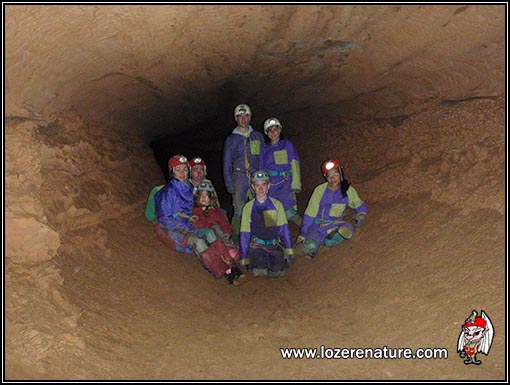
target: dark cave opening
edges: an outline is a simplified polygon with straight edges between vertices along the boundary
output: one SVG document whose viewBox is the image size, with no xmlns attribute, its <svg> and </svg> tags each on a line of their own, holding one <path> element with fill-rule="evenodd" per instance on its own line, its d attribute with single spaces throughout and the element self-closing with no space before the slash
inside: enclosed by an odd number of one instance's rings
<svg viewBox="0 0 510 385">
<path fill-rule="evenodd" d="M 192 126 L 185 128 L 178 133 L 163 135 L 153 138 L 149 144 L 155 159 L 165 179 L 165 183 L 169 182 L 168 161 L 173 155 L 180 154 L 186 156 L 189 160 L 194 157 L 202 157 L 207 165 L 207 179 L 211 180 L 218 194 L 221 207 L 226 211 L 229 218 L 233 216 L 232 196 L 227 192 L 223 176 L 223 151 L 225 140 L 237 126 L 234 116 L 234 109 L 238 104 L 245 103 L 251 107 L 253 114 L 250 121 L 250 126 L 256 131 L 260 132 L 268 144 L 268 138 L 264 133 L 263 126 L 265 119 L 272 117 L 278 117 L 284 127 L 281 138 L 290 140 L 299 147 L 300 138 L 296 133 L 296 120 L 291 125 L 288 121 L 289 112 L 280 110 L 279 108 L 271 109 L 264 105 L 264 101 L 255 102 L 250 98 L 243 98 L 232 100 L 232 95 L 239 95 L 233 84 L 221 86 L 217 98 L 224 96 L 215 109 L 215 115 Z M 313 108 L 306 107 L 293 111 L 299 113 L 313 114 Z M 200 102 L 196 101 L 195 108 L 199 108 Z M 157 132 L 165 132 L 164 128 Z M 298 197 L 300 201 L 304 198 Z"/>
<path fill-rule="evenodd" d="M 252 109 L 252 115 L 250 123 L 253 129 L 263 133 L 262 124 L 266 118 L 264 105 L 246 94 L 245 85 L 257 79 L 255 74 L 252 79 L 240 79 L 234 74 L 223 82 L 208 98 L 203 95 L 202 101 L 191 97 L 185 104 L 190 107 L 184 112 L 188 115 L 184 118 L 192 118 L 194 113 L 199 113 L 201 108 L 213 112 L 201 121 L 188 127 L 182 128 L 179 133 L 162 135 L 152 139 L 150 145 L 156 161 L 162 172 L 167 183 L 169 179 L 167 162 L 173 155 L 182 154 L 188 158 L 199 157 L 203 158 L 207 167 L 207 179 L 211 180 L 218 194 L 221 207 L 226 210 L 230 219 L 233 213 L 231 196 L 227 191 L 224 183 L 222 163 L 224 142 L 228 136 L 237 125 L 234 116 L 234 110 L 237 105 L 243 103 L 248 104 Z M 250 89 L 250 95 L 257 95 L 257 89 Z M 161 129 L 156 132 L 165 132 L 165 129 Z M 209 108 L 212 104 L 216 107 Z M 157 111 L 153 116 L 158 116 Z"/>
<path fill-rule="evenodd" d="M 200 157 L 204 159 L 207 167 L 206 172 L 206 178 L 211 180 L 218 194 L 221 207 L 226 210 L 229 217 L 233 215 L 231 197 L 226 190 L 223 177 L 222 159 L 224 143 L 227 137 L 236 126 L 235 120 L 229 116 L 219 119 L 204 121 L 178 134 L 172 134 L 157 138 L 151 141 L 150 146 L 153 152 L 155 159 L 159 166 L 167 182 L 169 181 L 168 166 L 168 161 L 173 155 L 180 154 L 186 156 L 188 160 L 194 157 Z"/>
</svg>

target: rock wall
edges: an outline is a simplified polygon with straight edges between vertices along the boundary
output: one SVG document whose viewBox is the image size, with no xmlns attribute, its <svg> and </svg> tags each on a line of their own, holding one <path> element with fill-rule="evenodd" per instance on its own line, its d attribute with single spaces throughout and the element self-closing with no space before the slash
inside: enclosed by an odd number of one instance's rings
<svg viewBox="0 0 510 385">
<path fill-rule="evenodd" d="M 397 116 L 403 108 L 409 111 L 430 99 L 453 100 L 504 94 L 505 66 L 505 5 L 499 5 L 248 5 L 20 5 L 6 5 L 5 14 L 6 116 L 40 118 L 61 110 L 74 108 L 87 121 L 119 130 L 134 132 L 146 139 L 156 135 L 179 131 L 221 115 L 232 116 L 232 108 L 241 100 L 255 105 L 260 116 L 303 109 L 329 106 L 342 114 L 356 118 Z"/>
<path fill-rule="evenodd" d="M 90 259 L 109 256 L 110 251 L 107 246 L 107 221 L 122 222 L 127 228 L 143 214 L 146 197 L 154 181 L 164 181 L 149 148 L 136 137 L 119 136 L 115 131 L 100 127 L 89 127 L 73 111 L 64 111 L 50 121 L 39 119 L 7 119 L 6 124 L 6 208 L 5 217 L 6 239 L 5 257 L 6 295 L 6 359 L 9 366 L 24 367 L 30 379 L 36 373 L 46 373 L 49 358 L 71 355 L 81 356 L 87 343 L 78 333 L 78 321 L 82 310 L 70 302 L 61 291 L 63 280 L 61 269 L 67 258 Z"/>
<path fill-rule="evenodd" d="M 293 124 L 302 129 L 290 135 L 292 140 L 298 142 L 304 171 L 313 175 L 318 165 L 317 158 L 338 157 L 342 160 L 348 177 L 367 194 L 370 201 L 374 202 L 422 193 L 429 194 L 431 199 L 450 205 L 467 214 L 484 209 L 493 210 L 505 214 L 505 150 L 503 144 L 505 140 L 505 98 L 488 98 L 452 103 L 435 101 L 422 105 L 421 110 L 411 115 L 365 122 L 346 121 L 342 116 L 316 115 L 313 137 L 329 139 L 313 141 L 312 136 L 302 124 L 306 118 L 303 114 L 296 115 L 289 122 L 289 129 L 293 131 Z M 322 181 L 320 174 L 315 172 L 305 188 L 304 196 L 308 196 L 313 186 Z"/>
</svg>

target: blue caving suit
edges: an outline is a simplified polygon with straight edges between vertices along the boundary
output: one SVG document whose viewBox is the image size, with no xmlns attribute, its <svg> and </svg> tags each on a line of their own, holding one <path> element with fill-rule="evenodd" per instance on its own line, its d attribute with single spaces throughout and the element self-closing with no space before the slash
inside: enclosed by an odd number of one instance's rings
<svg viewBox="0 0 510 385">
<path fill-rule="evenodd" d="M 192 215 L 193 197 L 193 186 L 189 181 L 181 182 L 178 179 L 174 178 L 160 190 L 154 196 L 156 204 L 156 212 L 158 220 L 163 229 L 176 243 L 176 250 L 182 252 L 191 253 L 194 251 L 186 245 L 189 233 L 197 234 L 199 229 L 193 228 L 189 220 Z"/>
</svg>

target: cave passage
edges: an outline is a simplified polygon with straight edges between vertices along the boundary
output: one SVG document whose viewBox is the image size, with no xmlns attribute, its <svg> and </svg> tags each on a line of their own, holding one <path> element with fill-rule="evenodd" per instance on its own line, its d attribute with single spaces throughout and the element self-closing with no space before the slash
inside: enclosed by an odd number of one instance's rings
<svg viewBox="0 0 510 385">
<path fill-rule="evenodd" d="M 162 138 L 151 141 L 150 146 L 154 154 L 154 157 L 162 172 L 166 182 L 169 180 L 168 161 L 173 155 L 180 154 L 185 155 L 189 160 L 195 157 L 201 157 L 206 163 L 206 178 L 212 181 L 216 191 L 222 208 L 226 211 L 229 218 L 233 215 L 232 197 L 227 192 L 224 184 L 222 163 L 223 149 L 224 141 L 236 125 L 233 119 L 228 125 L 224 123 L 220 125 L 216 122 L 206 122 L 176 135 L 167 135 Z"/>
<path fill-rule="evenodd" d="M 506 293 L 506 4 L 476 5 L 338 5 L 44 4 L 4 3 L 5 256 L 4 260 L 5 380 L 500 380 L 507 377 Z M 205 158 L 208 174 L 221 198 L 221 206 L 232 214 L 230 197 L 225 191 L 221 163 L 223 143 L 235 126 L 233 108 L 243 102 L 252 108 L 252 127 L 261 132 L 264 119 L 275 116 L 283 123 L 282 135 L 295 145 L 301 158 L 302 190 L 298 195 L 298 211 L 302 214 L 315 187 L 324 181 L 319 166 L 326 158 L 338 158 L 369 211 L 366 222 L 349 241 L 332 248 L 322 247 L 315 259 L 298 258 L 284 279 L 249 278 L 236 288 L 214 279 L 194 256 L 175 252 L 159 241 L 143 213 L 151 188 L 167 182 L 167 160 L 176 153 Z M 448 359 L 413 360 L 327 359 L 283 359 L 280 348 L 445 348 Z M 480 354 L 481 367 L 466 366 L 456 350 L 463 323 L 473 310 L 487 312 L 495 331 L 489 355 Z"/>
</svg>

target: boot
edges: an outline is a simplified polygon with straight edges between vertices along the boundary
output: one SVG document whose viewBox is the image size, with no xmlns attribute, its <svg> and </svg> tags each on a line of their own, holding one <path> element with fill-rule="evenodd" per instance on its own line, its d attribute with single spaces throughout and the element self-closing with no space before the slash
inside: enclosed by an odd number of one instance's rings
<svg viewBox="0 0 510 385">
<path fill-rule="evenodd" d="M 476 356 L 471 356 L 473 357 L 468 357 L 464 362 L 466 365 L 471 364 L 480 365 L 482 362 L 480 360 L 476 360 Z"/>
<path fill-rule="evenodd" d="M 298 227 L 301 227 L 302 222 L 302 218 L 300 214 L 297 211 L 295 207 L 294 207 L 287 209 L 285 213 L 287 220 L 289 223 L 291 222 L 295 223 Z"/>
<path fill-rule="evenodd" d="M 225 275 L 227 282 L 229 285 L 233 285 L 234 279 L 235 281 L 234 276 L 234 275 L 231 271 L 231 273 Z"/>
<path fill-rule="evenodd" d="M 344 241 L 346 239 L 337 231 L 332 231 L 331 233 L 326 236 L 324 240 L 324 244 L 329 247 L 334 246 Z"/>
<path fill-rule="evenodd" d="M 234 286 L 238 286 L 240 284 L 238 280 L 237 280 L 234 272 L 233 271 L 230 273 L 225 275 L 227 282 L 227 284 Z"/>
<path fill-rule="evenodd" d="M 280 278 L 285 276 L 286 274 L 286 270 L 284 269 L 276 272 L 269 270 L 268 273 L 268 277 L 275 278 Z"/>
<path fill-rule="evenodd" d="M 305 255 L 305 257 L 309 259 L 313 259 L 316 256 L 319 246 L 316 242 L 310 239 L 306 239 L 303 243 L 303 251 Z"/>
<path fill-rule="evenodd" d="M 242 279 L 246 277 L 246 275 L 242 272 L 238 266 L 234 266 L 232 269 L 232 273 L 234 274 L 235 279 Z"/>
<path fill-rule="evenodd" d="M 252 268 L 253 275 L 256 277 L 268 276 L 268 269 L 266 268 Z"/>
</svg>

